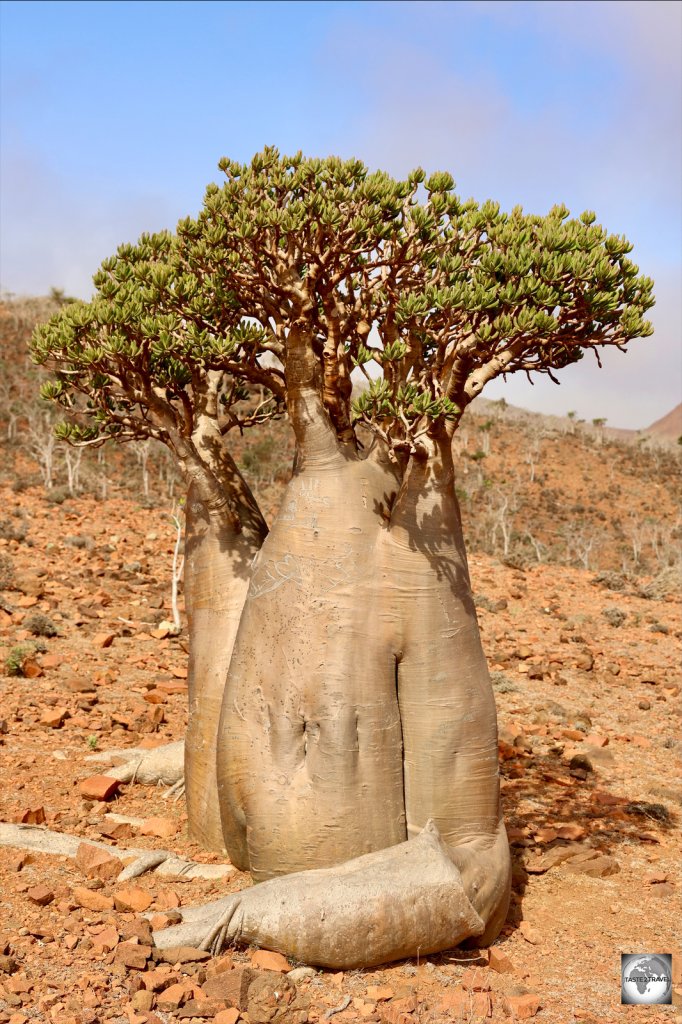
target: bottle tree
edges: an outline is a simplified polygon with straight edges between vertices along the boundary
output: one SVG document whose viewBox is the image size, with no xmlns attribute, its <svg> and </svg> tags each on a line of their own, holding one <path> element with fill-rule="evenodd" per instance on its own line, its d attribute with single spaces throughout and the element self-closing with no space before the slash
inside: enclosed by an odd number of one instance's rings
<svg viewBox="0 0 682 1024">
<path fill-rule="evenodd" d="M 35 355 L 57 369 L 46 395 L 70 406 L 78 392 L 86 399 L 80 422 L 63 428 L 70 439 L 84 444 L 146 431 L 173 447 L 189 484 L 188 545 L 197 544 L 197 595 L 189 599 L 193 674 L 205 778 L 216 774 L 211 794 L 231 861 L 264 883 L 197 912 L 157 942 L 248 940 L 314 963 L 351 967 L 447 948 L 467 938 L 489 944 L 504 923 L 509 897 L 509 852 L 499 801 L 495 706 L 473 605 L 455 488 L 451 440 L 464 411 L 490 380 L 515 372 L 554 374 L 585 354 L 651 334 L 652 284 L 629 259 L 630 243 L 598 226 L 591 211 L 574 220 L 561 205 L 541 217 L 457 197 L 450 174 L 415 171 L 403 181 L 368 171 L 360 162 L 285 156 L 267 148 L 246 165 L 223 160 L 224 184 L 209 186 L 199 218 L 180 222 L 176 234 L 143 239 L 103 265 L 94 302 L 65 310 L 36 334 Z M 253 382 L 267 388 L 273 413 L 283 403 L 297 442 L 292 478 L 269 533 L 229 453 L 229 426 L 260 416 L 237 400 Z M 352 375 L 365 377 L 366 386 L 354 399 Z M 201 718 L 204 689 L 211 692 L 211 711 Z M 197 763 L 186 762 L 188 797 Z M 219 721 L 214 710 L 224 681 Z"/>
</svg>

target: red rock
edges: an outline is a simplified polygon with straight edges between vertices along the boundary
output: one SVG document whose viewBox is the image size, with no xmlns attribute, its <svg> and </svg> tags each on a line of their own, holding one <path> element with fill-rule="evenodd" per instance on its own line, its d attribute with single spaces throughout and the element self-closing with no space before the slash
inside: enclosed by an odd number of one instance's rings
<svg viewBox="0 0 682 1024">
<path fill-rule="evenodd" d="M 63 707 L 47 708 L 40 717 L 39 724 L 47 727 L 56 729 L 61 727 L 66 719 L 69 715 L 68 709 Z"/>
<path fill-rule="evenodd" d="M 53 653 L 51 654 L 45 654 L 41 659 L 41 663 L 42 667 L 48 669 L 57 668 L 63 663 L 63 657 Z"/>
<path fill-rule="evenodd" d="M 170 671 L 173 676 L 178 679 L 187 679 L 188 675 L 188 670 L 186 665 L 181 667 L 171 667 Z"/>
<path fill-rule="evenodd" d="M 533 833 L 533 837 L 538 844 L 547 844 L 552 842 L 560 836 L 557 830 L 551 827 L 542 827 Z"/>
<path fill-rule="evenodd" d="M 114 909 L 114 905 L 113 899 L 98 892 L 82 887 L 74 887 L 72 894 L 73 898 L 77 905 L 93 912 L 103 912 Z"/>
<path fill-rule="evenodd" d="M 489 991 L 491 987 L 490 981 L 486 979 L 484 971 L 474 968 L 468 968 L 464 973 L 461 979 L 461 984 L 463 988 L 472 991 Z"/>
<path fill-rule="evenodd" d="M 20 819 L 21 823 L 38 824 L 42 824 L 46 821 L 46 817 L 43 805 L 29 808 L 26 809 L 21 815 Z"/>
<path fill-rule="evenodd" d="M 567 728 L 561 730 L 561 734 L 563 738 L 569 739 L 578 742 L 583 742 L 585 739 L 585 735 L 580 731 L 575 729 Z"/>
<path fill-rule="evenodd" d="M 92 640 L 93 645 L 103 649 L 111 647 L 116 637 L 116 634 L 108 633 L 99 633 L 94 636 Z"/>
<path fill-rule="evenodd" d="M 490 948 L 489 955 L 488 966 L 493 970 L 500 974 L 513 973 L 515 969 L 513 962 L 505 955 L 494 948 Z"/>
<path fill-rule="evenodd" d="M 236 1024 L 240 1016 L 240 1011 L 236 1008 L 230 1008 L 219 1011 L 214 1018 L 214 1024 Z"/>
<path fill-rule="evenodd" d="M 623 797 L 618 797 L 606 791 L 594 790 L 591 795 L 592 802 L 600 806 L 609 807 L 614 807 L 626 802 Z"/>
<path fill-rule="evenodd" d="M 153 704 L 163 704 L 167 703 L 167 697 L 159 688 L 152 690 L 143 695 L 143 700 L 148 703 Z"/>
<path fill-rule="evenodd" d="M 28 889 L 26 894 L 29 900 L 34 903 L 41 906 L 46 906 L 54 900 L 54 892 L 50 889 L 43 885 L 38 885 Z"/>
<path fill-rule="evenodd" d="M 392 1000 L 390 1003 L 385 1003 L 379 1008 L 380 1017 L 382 1024 L 414 1024 L 413 1012 L 417 1010 L 418 1006 L 417 1000 L 415 996 L 410 996 Z M 364 1010 L 360 1010 L 360 1015 L 366 1018 L 373 1016 L 373 1003 L 368 1003 L 364 1005 Z"/>
<path fill-rule="evenodd" d="M 584 827 L 573 823 L 557 826 L 557 834 L 559 838 L 572 841 L 576 841 L 582 839 L 586 835 L 586 831 Z"/>
<path fill-rule="evenodd" d="M 104 825 L 100 829 L 100 833 L 103 837 L 112 839 L 118 842 L 132 838 L 133 830 L 129 824 L 125 823 L 112 823 Z"/>
<path fill-rule="evenodd" d="M 123 862 L 118 858 L 99 848 L 86 843 L 81 843 L 77 850 L 75 860 L 78 867 L 87 877 L 109 880 L 115 879 L 123 869 Z"/>
<path fill-rule="evenodd" d="M 182 682 L 162 681 L 157 684 L 157 688 L 168 695 L 179 694 L 184 694 L 187 690 L 187 682 Z"/>
<path fill-rule="evenodd" d="M 156 896 L 156 906 L 159 911 L 164 911 L 173 910 L 179 908 L 181 904 L 181 900 L 177 892 L 173 890 L 163 890 Z"/>
<path fill-rule="evenodd" d="M 76 693 L 93 693 L 97 690 L 95 684 L 89 680 L 84 680 L 73 677 L 66 681 L 63 685 L 70 691 Z"/>
<path fill-rule="evenodd" d="M 151 947 L 137 943 L 127 942 L 122 942 L 117 945 L 114 955 L 115 961 L 131 969 L 144 970 L 152 951 Z"/>
<path fill-rule="evenodd" d="M 113 894 L 114 908 L 120 912 L 126 912 L 141 913 L 148 909 L 152 901 L 152 897 L 148 891 L 138 886 L 130 886 L 115 891 Z"/>
<path fill-rule="evenodd" d="M 650 885 L 654 885 L 667 882 L 668 878 L 666 872 L 657 872 L 649 874 L 644 880 Z"/>
<path fill-rule="evenodd" d="M 540 944 L 541 938 L 537 929 L 530 923 L 530 922 L 523 920 L 519 926 L 519 931 L 526 941 L 534 945 Z"/>
<path fill-rule="evenodd" d="M 173 984 L 160 993 L 157 998 L 157 1006 L 159 1010 L 168 1011 L 177 1010 L 186 999 L 186 986 L 183 984 Z"/>
<path fill-rule="evenodd" d="M 180 963 L 199 962 L 203 962 L 211 959 L 211 954 L 206 951 L 187 946 L 178 946 L 159 951 L 158 958 L 163 962 L 173 965 Z"/>
<path fill-rule="evenodd" d="M 183 1007 L 178 1011 L 178 1019 L 199 1018 L 207 1018 L 214 1019 L 217 1013 L 226 1008 L 224 1002 L 205 998 L 193 998 L 185 1003 Z"/>
<path fill-rule="evenodd" d="M 651 895 L 661 898 L 667 899 L 674 896 L 676 892 L 675 886 L 667 882 L 659 883 L 652 886 Z"/>
<path fill-rule="evenodd" d="M 377 1001 L 388 1000 L 392 999 L 394 994 L 394 990 L 387 986 L 373 985 L 367 987 L 366 992 L 367 998 Z"/>
<path fill-rule="evenodd" d="M 22 671 L 25 678 L 37 678 L 43 675 L 43 670 L 39 663 L 34 658 L 28 658 L 23 662 Z"/>
<path fill-rule="evenodd" d="M 93 936 L 92 940 L 94 949 L 100 949 L 107 952 L 112 950 L 119 944 L 119 932 L 112 926 L 105 928 Z"/>
<path fill-rule="evenodd" d="M 154 993 L 145 989 L 141 989 L 132 995 L 131 1004 L 135 1012 L 142 1013 L 147 1013 L 153 1009 L 154 1003 Z"/>
<path fill-rule="evenodd" d="M 257 950 L 251 957 L 251 961 L 254 967 L 258 967 L 263 969 L 282 973 L 286 973 L 292 969 L 291 965 L 281 953 L 265 950 Z"/>
<path fill-rule="evenodd" d="M 85 799 L 105 801 L 111 798 L 117 791 L 121 784 L 118 779 L 103 775 L 97 775 L 84 779 L 79 784 L 79 792 Z"/>
<path fill-rule="evenodd" d="M 177 822 L 170 818 L 162 817 L 152 817 L 145 820 L 138 830 L 141 835 L 155 836 L 161 838 L 169 838 L 175 835 L 177 831 Z"/>
<path fill-rule="evenodd" d="M 510 995 L 504 997 L 505 1007 L 515 1020 L 529 1019 L 533 1017 L 538 1013 L 541 1003 L 539 997 L 534 994 L 528 993 L 521 995 Z"/>
<path fill-rule="evenodd" d="M 592 733 L 585 737 L 585 742 L 590 745 L 602 748 L 609 744 L 609 738 L 608 736 L 596 733 Z"/>
<path fill-rule="evenodd" d="M 5 865 L 9 870 L 17 872 L 21 871 L 28 863 L 31 863 L 31 859 L 29 854 L 25 852 L 20 853 L 8 856 Z"/>
<path fill-rule="evenodd" d="M 485 1018 L 492 1016 L 492 1003 L 488 992 L 471 992 L 458 989 L 445 994 L 438 1005 L 441 1011 L 452 1011 L 465 1020 Z"/>
<path fill-rule="evenodd" d="M 229 1005 L 242 1010 L 246 1010 L 248 999 L 248 990 L 251 984 L 259 975 L 253 968 L 237 966 L 230 970 L 215 975 L 209 978 L 203 983 L 202 988 L 206 997 L 223 1000 Z"/>
<path fill-rule="evenodd" d="M 610 856 L 604 855 L 582 860 L 571 859 L 565 866 L 568 871 L 575 874 L 583 874 L 590 877 L 599 878 L 607 877 L 621 871 L 620 866 L 616 859 Z"/>
</svg>

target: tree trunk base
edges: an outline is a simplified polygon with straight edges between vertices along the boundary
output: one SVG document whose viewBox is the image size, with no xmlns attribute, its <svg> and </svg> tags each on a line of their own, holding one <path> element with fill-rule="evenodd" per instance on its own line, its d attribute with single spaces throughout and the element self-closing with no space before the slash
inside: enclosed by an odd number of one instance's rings
<svg viewBox="0 0 682 1024">
<path fill-rule="evenodd" d="M 158 948 L 187 945 L 208 949 L 216 955 L 225 944 L 250 944 L 276 950 L 296 961 L 336 969 L 367 967 L 415 956 L 422 956 L 454 947 L 465 939 L 482 935 L 486 927 L 465 891 L 461 876 L 434 824 L 430 821 L 416 839 L 348 861 L 336 867 L 300 872 L 270 880 L 210 904 L 182 910 L 183 923 L 154 933 L 154 940 Z"/>
</svg>

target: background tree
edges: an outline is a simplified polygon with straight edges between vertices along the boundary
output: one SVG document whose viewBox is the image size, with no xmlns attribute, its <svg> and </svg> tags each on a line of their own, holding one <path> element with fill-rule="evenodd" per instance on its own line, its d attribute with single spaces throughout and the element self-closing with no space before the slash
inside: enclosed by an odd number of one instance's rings
<svg viewBox="0 0 682 1024">
<path fill-rule="evenodd" d="M 150 236 L 102 265 L 95 302 L 62 312 L 36 339 L 36 357 L 60 364 L 47 395 L 71 407 L 74 391 L 86 395 L 89 425 L 64 427 L 64 434 L 82 443 L 150 435 L 171 445 L 190 484 L 187 565 L 197 522 L 204 525 L 199 557 L 212 603 L 237 594 L 231 632 L 210 622 L 192 636 L 195 675 L 228 670 L 217 737 L 217 794 L 225 843 L 234 863 L 265 883 L 207 911 L 190 930 L 217 919 L 210 940 L 245 938 L 314 962 L 350 966 L 445 948 L 472 935 L 480 945 L 492 941 L 505 919 L 509 889 L 509 853 L 499 805 L 495 708 L 473 606 L 454 483 L 452 436 L 467 405 L 497 376 L 518 371 L 551 375 L 591 351 L 648 335 L 652 284 L 628 258 L 629 242 L 598 227 L 592 212 L 572 221 L 562 206 L 543 217 L 458 199 L 451 176 L 416 171 L 400 182 L 353 161 L 288 158 L 268 148 L 246 165 L 224 159 L 225 184 L 210 186 L 199 218 L 180 222 L 176 236 Z M 266 413 L 239 411 L 243 384 L 256 384 L 285 405 L 297 445 L 294 474 L 269 534 L 228 451 L 229 427 L 253 422 Z M 368 386 L 353 400 L 351 375 L 356 368 Z M 256 558 L 248 571 L 243 538 Z M 221 529 L 206 541 L 214 518 Z M 177 943 L 177 931 L 158 940 Z"/>
</svg>

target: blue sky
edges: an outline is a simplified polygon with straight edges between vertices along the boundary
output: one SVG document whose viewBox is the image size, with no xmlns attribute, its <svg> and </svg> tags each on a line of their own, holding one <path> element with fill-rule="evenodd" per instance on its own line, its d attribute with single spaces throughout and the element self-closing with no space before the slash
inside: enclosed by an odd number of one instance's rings
<svg viewBox="0 0 682 1024">
<path fill-rule="evenodd" d="M 632 345 L 628 356 L 608 352 L 601 374 L 591 359 L 563 372 L 561 389 L 547 382 L 495 384 L 485 393 L 540 411 L 562 413 L 573 408 L 585 419 L 607 415 L 610 425 L 644 427 L 680 401 L 682 389 L 682 4 L 675 2 L 414 2 L 97 2 L 6 2 L 0 3 L 1 289 L 15 294 L 44 293 L 53 285 L 88 298 L 92 273 L 122 240 L 134 240 L 141 231 L 174 226 L 179 217 L 198 211 L 206 183 L 220 178 L 215 165 L 222 154 L 245 160 L 266 143 L 315 155 L 355 156 L 400 175 L 416 165 L 452 171 L 461 194 L 541 211 L 562 200 L 576 213 L 590 207 L 610 230 L 626 234 L 635 245 L 634 259 L 656 282 L 655 337 Z"/>
</svg>

